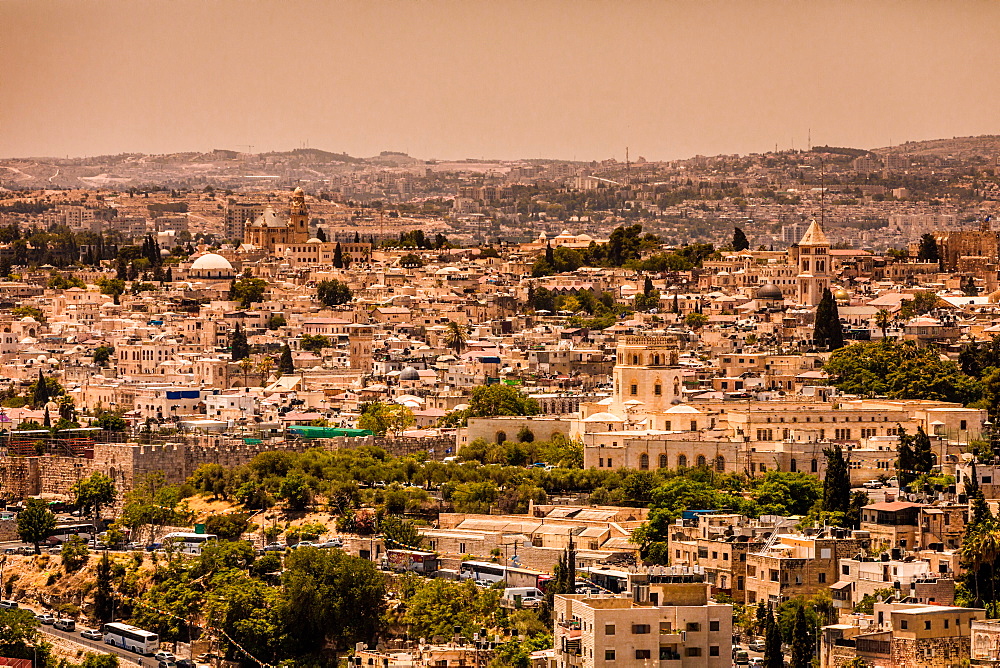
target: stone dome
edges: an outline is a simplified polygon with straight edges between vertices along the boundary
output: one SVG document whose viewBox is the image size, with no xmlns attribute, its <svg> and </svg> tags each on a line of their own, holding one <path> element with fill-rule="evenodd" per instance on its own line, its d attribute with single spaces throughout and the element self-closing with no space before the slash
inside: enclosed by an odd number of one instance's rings
<svg viewBox="0 0 1000 668">
<path fill-rule="evenodd" d="M 235 276 L 235 270 L 229 261 L 222 256 L 214 253 L 206 253 L 195 260 L 192 264 L 190 270 L 191 277 L 199 278 L 218 279 L 231 278 Z"/>
<path fill-rule="evenodd" d="M 841 301 L 846 301 L 850 299 L 850 294 L 844 288 L 839 288 L 833 292 L 833 296 L 836 300 Z"/>
<path fill-rule="evenodd" d="M 779 301 L 783 299 L 783 296 L 780 288 L 772 283 L 768 283 L 758 288 L 755 294 L 755 299 L 763 301 Z"/>
<path fill-rule="evenodd" d="M 191 270 L 233 270 L 231 263 L 222 256 L 214 253 L 206 253 L 195 260 L 191 266 Z"/>
<path fill-rule="evenodd" d="M 418 381 L 420 378 L 419 372 L 412 366 L 406 366 L 401 372 L 399 378 L 400 381 Z"/>
</svg>

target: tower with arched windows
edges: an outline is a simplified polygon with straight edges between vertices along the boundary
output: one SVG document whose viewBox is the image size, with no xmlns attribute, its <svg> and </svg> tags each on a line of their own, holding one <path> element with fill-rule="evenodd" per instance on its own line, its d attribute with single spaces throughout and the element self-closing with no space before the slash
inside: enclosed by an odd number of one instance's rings
<svg viewBox="0 0 1000 668">
<path fill-rule="evenodd" d="M 613 402 L 609 412 L 623 416 L 630 413 L 649 413 L 665 411 L 682 400 L 682 372 L 678 365 L 678 346 L 676 341 L 669 337 L 641 336 L 626 336 L 619 339 L 613 373 Z"/>
<path fill-rule="evenodd" d="M 829 289 L 831 272 L 829 251 L 830 244 L 820 225 L 814 219 L 794 250 L 795 257 L 798 269 L 797 282 L 797 301 L 804 305 L 817 305 L 822 298 L 824 290 Z"/>
</svg>

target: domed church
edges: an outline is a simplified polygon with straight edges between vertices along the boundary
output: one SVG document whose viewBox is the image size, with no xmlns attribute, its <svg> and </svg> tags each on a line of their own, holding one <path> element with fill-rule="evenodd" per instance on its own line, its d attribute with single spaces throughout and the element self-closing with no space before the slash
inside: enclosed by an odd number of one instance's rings
<svg viewBox="0 0 1000 668">
<path fill-rule="evenodd" d="M 277 244 L 299 244 L 307 242 L 309 238 L 309 215 L 304 192 L 297 186 L 291 196 L 288 217 L 278 213 L 271 207 L 266 207 L 263 213 L 245 227 L 243 244 L 247 246 L 266 250 L 273 253 Z"/>
</svg>

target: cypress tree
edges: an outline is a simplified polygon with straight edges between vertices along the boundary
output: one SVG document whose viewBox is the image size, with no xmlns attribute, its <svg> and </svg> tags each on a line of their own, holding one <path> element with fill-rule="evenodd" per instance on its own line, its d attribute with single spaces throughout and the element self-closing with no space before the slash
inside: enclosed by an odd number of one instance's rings
<svg viewBox="0 0 1000 668">
<path fill-rule="evenodd" d="M 914 452 L 913 443 L 914 437 L 908 435 L 905 430 L 900 425 L 896 425 L 899 439 L 897 465 L 897 476 L 901 489 L 905 488 L 916 476 L 915 472 L 916 468 L 916 457 Z"/>
<path fill-rule="evenodd" d="M 322 227 L 317 227 L 317 233 L 316 238 L 325 243 L 325 242 L 329 241 L 325 231 Z"/>
<path fill-rule="evenodd" d="M 764 663 L 766 668 L 783 668 L 784 664 L 784 657 L 781 649 L 782 643 L 781 634 L 775 619 L 772 607 L 768 605 L 766 618 L 764 623 L 765 637 Z"/>
<path fill-rule="evenodd" d="M 551 247 L 550 243 L 547 242 L 545 254 L 545 260 L 550 266 L 554 266 L 554 253 Z"/>
<path fill-rule="evenodd" d="M 333 266 L 338 269 L 343 268 L 344 264 L 343 259 L 341 244 L 338 242 L 335 247 L 333 259 Z"/>
<path fill-rule="evenodd" d="M 244 359 L 250 356 L 249 346 L 246 334 L 243 332 L 238 322 L 232 334 L 230 343 L 232 360 L 237 361 Z"/>
<path fill-rule="evenodd" d="M 823 503 L 823 511 L 847 513 L 850 505 L 850 478 L 848 464 L 844 457 L 840 444 L 834 444 L 833 448 L 824 448 L 824 454 L 827 459 L 826 473 L 824 478 Z"/>
<path fill-rule="evenodd" d="M 281 355 L 279 359 L 278 370 L 283 374 L 290 374 L 295 372 L 291 349 L 286 343 L 282 349 Z"/>
<path fill-rule="evenodd" d="M 676 314 L 680 314 L 679 301 L 679 295 L 675 293 L 673 301 L 673 307 L 672 312 Z"/>
<path fill-rule="evenodd" d="M 747 250 L 750 246 L 749 241 L 742 229 L 738 227 L 734 227 L 734 232 L 732 245 L 735 251 L 740 251 Z"/>
<path fill-rule="evenodd" d="M 644 281 L 643 293 L 645 297 L 649 297 L 653 289 L 653 284 L 650 278 L 647 276 Z"/>
<path fill-rule="evenodd" d="M 923 426 L 918 426 L 917 432 L 913 439 L 914 463 L 914 470 L 920 473 L 930 473 L 933 467 L 934 460 L 930 438 L 923 429 Z"/>
<path fill-rule="evenodd" d="M 809 622 L 806 616 L 804 606 L 800 605 L 796 610 L 792 629 L 791 648 L 791 659 L 790 664 L 791 668 L 811 668 L 812 664 L 813 652 L 812 634 Z"/>
<path fill-rule="evenodd" d="M 33 405 L 36 409 L 44 406 L 49 401 L 50 397 L 46 380 L 41 369 L 39 369 L 38 378 L 36 382 L 32 400 Z"/>
<path fill-rule="evenodd" d="M 816 311 L 814 330 L 814 339 L 817 347 L 832 351 L 844 347 L 843 329 L 840 322 L 838 308 L 830 290 L 826 288 Z"/>
</svg>

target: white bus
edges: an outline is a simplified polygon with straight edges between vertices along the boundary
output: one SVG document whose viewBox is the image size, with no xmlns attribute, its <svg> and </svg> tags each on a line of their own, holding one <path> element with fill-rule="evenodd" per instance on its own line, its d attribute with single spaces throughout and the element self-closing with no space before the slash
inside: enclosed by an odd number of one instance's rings
<svg viewBox="0 0 1000 668">
<path fill-rule="evenodd" d="M 505 580 L 506 567 L 496 563 L 472 561 L 461 562 L 460 573 L 461 580 L 471 579 L 479 582 L 494 583 Z"/>
<path fill-rule="evenodd" d="M 173 532 L 163 536 L 162 541 L 163 547 L 166 548 L 168 543 L 172 544 L 174 550 L 184 553 L 195 554 L 200 554 L 204 543 L 210 540 L 216 540 L 217 536 L 213 534 L 203 534 L 184 532 Z"/>
<path fill-rule="evenodd" d="M 158 635 L 127 624 L 114 622 L 103 625 L 102 630 L 105 643 L 144 655 L 153 655 L 159 648 Z"/>
</svg>

